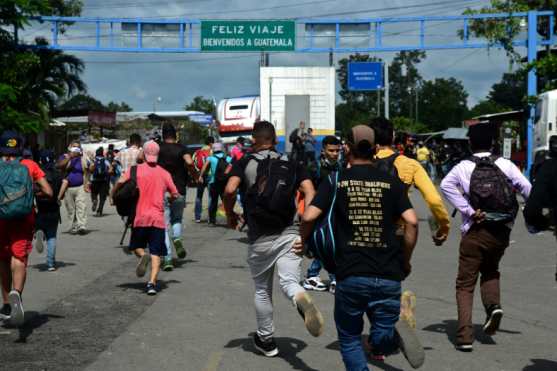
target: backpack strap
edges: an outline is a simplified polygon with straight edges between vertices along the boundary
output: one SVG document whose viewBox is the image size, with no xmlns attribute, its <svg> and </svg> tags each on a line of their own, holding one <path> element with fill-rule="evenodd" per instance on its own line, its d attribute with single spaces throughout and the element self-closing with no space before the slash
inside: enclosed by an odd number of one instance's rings
<svg viewBox="0 0 557 371">
<path fill-rule="evenodd" d="M 130 172 L 130 179 L 137 183 L 137 165 L 135 165 L 131 167 Z"/>
</svg>

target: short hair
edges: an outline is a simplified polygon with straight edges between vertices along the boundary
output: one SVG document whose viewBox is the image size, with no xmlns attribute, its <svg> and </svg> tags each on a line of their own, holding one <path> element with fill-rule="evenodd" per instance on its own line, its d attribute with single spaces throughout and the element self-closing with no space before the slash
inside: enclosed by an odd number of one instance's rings
<svg viewBox="0 0 557 371">
<path fill-rule="evenodd" d="M 241 144 L 244 145 L 245 143 L 245 138 L 241 136 L 237 138 L 236 142 Z"/>
<path fill-rule="evenodd" d="M 215 138 L 212 136 L 208 136 L 205 141 L 206 146 L 207 145 L 214 144 L 215 142 Z"/>
<path fill-rule="evenodd" d="M 330 135 L 326 136 L 325 136 L 322 141 L 322 146 L 323 148 L 327 146 L 328 145 L 341 145 L 341 142 L 337 137 Z"/>
<path fill-rule="evenodd" d="M 370 126 L 374 130 L 375 134 L 375 140 L 377 145 L 384 146 L 389 146 L 393 144 L 394 132 L 394 126 L 391 121 L 383 117 L 377 117 L 371 120 Z"/>
<path fill-rule="evenodd" d="M 162 130 L 162 134 L 163 140 L 168 139 L 176 139 L 177 135 L 176 134 L 176 130 L 174 126 L 170 123 L 165 123 L 163 126 Z"/>
<path fill-rule="evenodd" d="M 135 145 L 139 147 L 142 143 L 142 140 L 140 135 L 136 133 L 134 133 L 130 135 L 129 141 L 130 145 Z"/>
<path fill-rule="evenodd" d="M 266 121 L 260 121 L 255 123 L 253 128 L 252 135 L 259 143 L 259 144 L 264 143 L 272 143 L 272 144 L 276 143 L 276 134 L 274 126 L 270 122 Z"/>
<path fill-rule="evenodd" d="M 101 146 L 97 148 L 96 151 L 95 155 L 98 156 L 103 156 L 104 154 L 104 148 Z"/>
<path fill-rule="evenodd" d="M 489 151 L 492 149 L 494 140 L 496 136 L 496 129 L 494 125 L 487 123 L 480 123 L 469 127 L 468 134 L 469 139 L 471 148 L 474 151 L 482 151 L 480 150 Z"/>
</svg>

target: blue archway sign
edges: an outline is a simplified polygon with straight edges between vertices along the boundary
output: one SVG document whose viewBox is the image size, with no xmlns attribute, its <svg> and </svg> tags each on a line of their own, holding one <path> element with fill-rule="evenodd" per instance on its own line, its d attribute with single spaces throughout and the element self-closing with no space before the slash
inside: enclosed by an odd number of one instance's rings
<svg viewBox="0 0 557 371">
<path fill-rule="evenodd" d="M 375 91 L 383 88 L 383 62 L 348 62 L 348 90 L 353 91 Z"/>
</svg>

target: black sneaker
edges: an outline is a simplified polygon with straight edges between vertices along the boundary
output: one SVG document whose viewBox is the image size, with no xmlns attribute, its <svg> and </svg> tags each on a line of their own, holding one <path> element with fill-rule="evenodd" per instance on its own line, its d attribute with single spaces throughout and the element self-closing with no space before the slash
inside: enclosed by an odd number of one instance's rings
<svg viewBox="0 0 557 371">
<path fill-rule="evenodd" d="M 483 327 L 483 330 L 485 334 L 490 336 L 495 335 L 496 331 L 499 329 L 500 323 L 504 313 L 500 305 L 491 305 L 486 308 L 487 316 L 485 323 Z"/>
<path fill-rule="evenodd" d="M 459 343 L 455 345 L 455 347 L 456 349 L 462 352 L 472 352 L 473 350 L 473 345 L 470 343 Z"/>
<path fill-rule="evenodd" d="M 407 321 L 401 318 L 395 325 L 395 331 L 399 339 L 399 346 L 401 351 L 411 366 L 416 369 L 422 366 L 425 360 L 425 352 L 415 332 Z"/>
<path fill-rule="evenodd" d="M 10 319 L 11 313 L 11 308 L 10 304 L 6 303 L 5 303 L 0 310 L 0 320 L 4 321 L 8 321 Z"/>
<path fill-rule="evenodd" d="M 255 348 L 262 352 L 265 356 L 269 357 L 273 357 L 277 356 L 279 352 L 276 344 L 273 338 L 267 341 L 262 341 L 257 333 L 256 332 L 253 336 L 253 340 Z"/>
<path fill-rule="evenodd" d="M 151 296 L 155 295 L 157 294 L 157 290 L 155 284 L 148 282 L 146 286 L 146 293 Z"/>
</svg>

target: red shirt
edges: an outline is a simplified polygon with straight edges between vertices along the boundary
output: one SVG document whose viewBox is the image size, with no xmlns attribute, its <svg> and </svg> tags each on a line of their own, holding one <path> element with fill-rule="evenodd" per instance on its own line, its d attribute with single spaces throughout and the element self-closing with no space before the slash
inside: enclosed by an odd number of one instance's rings
<svg viewBox="0 0 557 371">
<path fill-rule="evenodd" d="M 28 159 L 23 159 L 19 162 L 23 165 L 26 166 L 33 181 L 34 182 L 36 182 L 41 179 L 45 177 L 45 174 L 38 164 L 32 160 Z"/>
<path fill-rule="evenodd" d="M 134 227 L 154 227 L 162 229 L 166 228 L 164 216 L 164 197 L 166 192 L 173 194 L 177 194 L 178 192 L 173 182 L 170 174 L 164 169 L 157 165 L 153 166 L 146 163 L 137 165 L 137 182 L 139 190 L 139 196 L 134 223 Z M 130 178 L 130 170 L 127 170 L 124 175 L 125 180 Z"/>
</svg>

